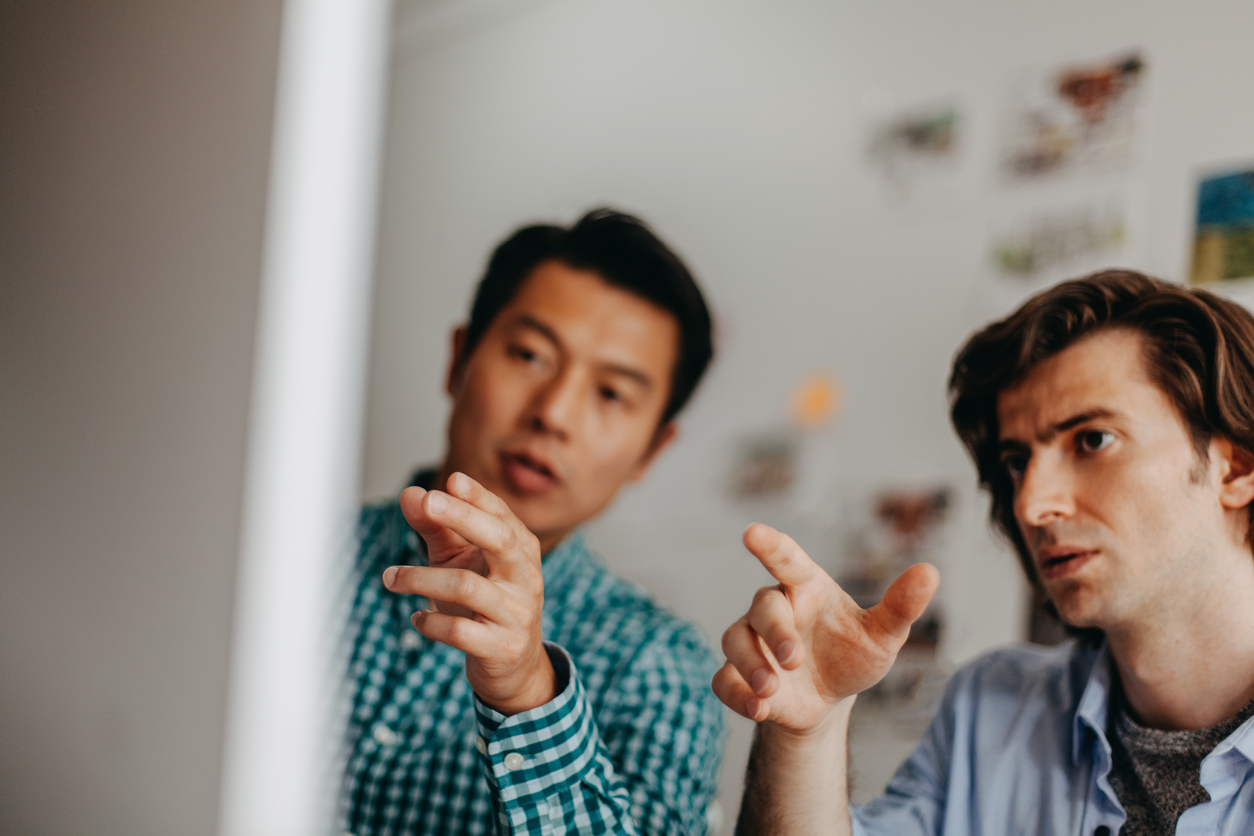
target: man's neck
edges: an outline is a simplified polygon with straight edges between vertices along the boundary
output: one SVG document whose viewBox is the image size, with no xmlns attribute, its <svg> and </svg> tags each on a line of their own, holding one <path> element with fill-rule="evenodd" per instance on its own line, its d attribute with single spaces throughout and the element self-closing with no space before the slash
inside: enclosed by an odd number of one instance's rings
<svg viewBox="0 0 1254 836">
<path fill-rule="evenodd" d="M 1109 645 L 1128 705 L 1135 719 L 1144 725 L 1163 730 L 1191 730 L 1213 727 L 1237 712 L 1254 697 L 1254 561 L 1246 551 L 1245 562 L 1233 565 L 1232 577 L 1220 578 L 1212 587 L 1197 595 L 1193 606 L 1163 607 L 1141 624 L 1124 629 L 1107 629 Z"/>
</svg>

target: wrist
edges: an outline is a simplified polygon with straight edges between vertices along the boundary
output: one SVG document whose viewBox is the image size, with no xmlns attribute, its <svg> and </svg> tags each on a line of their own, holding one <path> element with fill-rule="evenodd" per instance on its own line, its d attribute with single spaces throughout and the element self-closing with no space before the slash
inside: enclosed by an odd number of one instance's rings
<svg viewBox="0 0 1254 836">
<path fill-rule="evenodd" d="M 843 741 L 847 734 L 849 720 L 856 695 L 851 695 L 840 700 L 833 704 L 828 712 L 812 726 L 802 729 L 791 728 L 769 721 L 760 723 L 760 733 L 771 740 L 773 745 L 784 749 L 799 750 L 820 749 Z"/>
<path fill-rule="evenodd" d="M 557 673 L 546 648 L 541 644 L 537 655 L 527 669 L 526 673 L 521 674 L 508 695 L 491 695 L 476 691 L 479 698 L 485 705 L 506 716 L 511 716 L 535 709 L 552 701 L 560 693 Z"/>
</svg>

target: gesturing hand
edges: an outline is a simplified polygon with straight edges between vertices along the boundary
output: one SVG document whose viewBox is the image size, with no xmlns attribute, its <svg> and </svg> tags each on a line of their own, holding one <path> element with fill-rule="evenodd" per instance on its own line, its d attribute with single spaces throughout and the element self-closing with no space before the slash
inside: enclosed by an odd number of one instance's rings
<svg viewBox="0 0 1254 836">
<path fill-rule="evenodd" d="M 541 639 L 543 583 L 539 542 L 502 500 L 463 473 L 453 473 L 448 480 L 448 493 L 412 487 L 404 490 L 399 501 L 405 518 L 428 545 L 429 566 L 391 566 L 384 574 L 385 587 L 394 592 L 420 595 L 432 599 L 435 609 L 417 611 L 411 619 L 415 629 L 427 637 L 465 651 L 467 680 L 483 702 L 508 716 L 537 707 L 556 697 L 555 673 Z"/>
<path fill-rule="evenodd" d="M 718 698 L 738 713 L 756 721 L 769 721 L 799 734 L 814 730 L 840 701 L 873 686 L 886 675 L 908 635 L 911 624 L 923 613 L 940 580 L 935 568 L 925 563 L 912 566 L 893 582 L 878 605 L 863 611 L 789 536 L 758 523 L 745 531 L 744 543 L 779 583 L 759 589 L 748 612 L 724 632 L 723 649 L 728 661 L 714 676 L 713 688 Z"/>
</svg>

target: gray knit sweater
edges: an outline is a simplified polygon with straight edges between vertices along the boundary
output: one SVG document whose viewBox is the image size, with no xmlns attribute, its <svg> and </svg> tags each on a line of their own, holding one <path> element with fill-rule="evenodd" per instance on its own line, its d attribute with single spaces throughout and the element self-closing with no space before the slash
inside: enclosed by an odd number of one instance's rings
<svg viewBox="0 0 1254 836">
<path fill-rule="evenodd" d="M 1209 800 L 1209 795 L 1200 782 L 1200 763 L 1213 749 L 1254 713 L 1254 699 L 1231 718 L 1211 728 L 1193 731 L 1163 731 L 1142 726 L 1129 715 L 1121 689 L 1116 687 L 1109 714 L 1108 735 L 1112 748 L 1112 769 L 1108 779 L 1128 816 L 1119 836 L 1169 836 L 1175 833 L 1177 820 L 1187 808 Z"/>
</svg>

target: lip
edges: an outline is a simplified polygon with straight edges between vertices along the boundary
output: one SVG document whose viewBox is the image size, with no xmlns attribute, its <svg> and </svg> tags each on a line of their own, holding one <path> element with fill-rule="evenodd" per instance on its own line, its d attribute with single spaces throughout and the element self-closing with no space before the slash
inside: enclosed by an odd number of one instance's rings
<svg viewBox="0 0 1254 836">
<path fill-rule="evenodd" d="M 522 493 L 535 494 L 542 493 L 558 485 L 561 481 L 551 462 L 539 455 L 527 451 L 501 451 L 500 458 L 502 473 L 511 487 Z"/>
<path fill-rule="evenodd" d="M 1051 580 L 1065 577 L 1076 573 L 1086 564 L 1099 554 L 1099 550 L 1065 546 L 1055 546 L 1045 550 L 1037 555 L 1037 559 L 1042 579 Z"/>
</svg>

